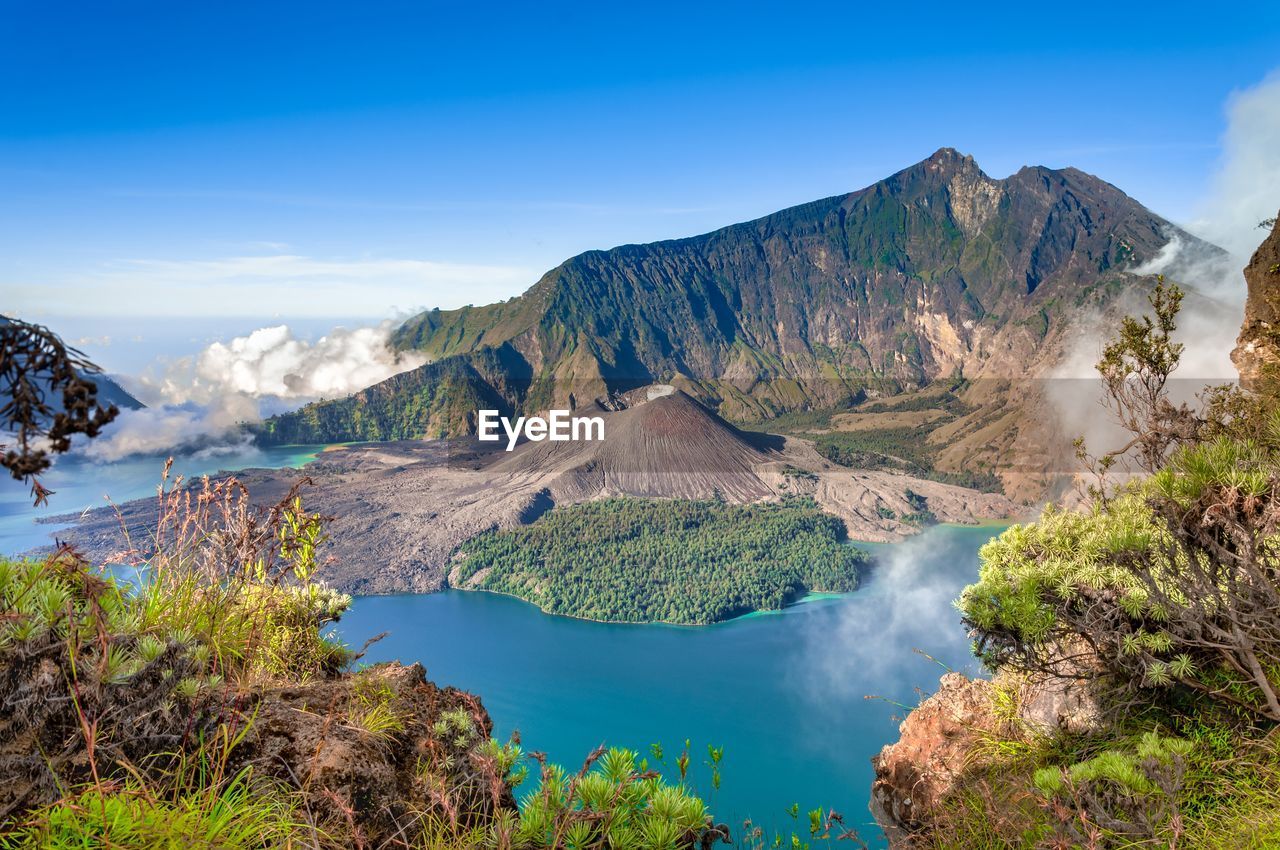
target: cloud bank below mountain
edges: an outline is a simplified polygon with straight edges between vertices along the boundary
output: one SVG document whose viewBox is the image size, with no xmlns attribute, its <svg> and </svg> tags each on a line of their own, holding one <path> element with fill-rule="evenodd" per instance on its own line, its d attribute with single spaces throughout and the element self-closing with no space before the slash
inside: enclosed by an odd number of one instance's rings
<svg viewBox="0 0 1280 850">
<path fill-rule="evenodd" d="M 393 351 L 387 343 L 395 322 L 390 321 L 374 326 L 351 329 L 338 328 L 313 342 L 298 338 L 287 325 L 265 327 L 226 342 L 215 342 L 193 356 L 180 358 L 156 373 L 145 374 L 127 385 L 148 408 L 123 412 L 101 437 L 84 447 L 85 455 L 106 462 L 135 454 L 156 454 L 178 450 L 242 449 L 247 441 L 243 426 L 311 401 L 347 395 L 426 362 L 420 354 Z"/>
</svg>

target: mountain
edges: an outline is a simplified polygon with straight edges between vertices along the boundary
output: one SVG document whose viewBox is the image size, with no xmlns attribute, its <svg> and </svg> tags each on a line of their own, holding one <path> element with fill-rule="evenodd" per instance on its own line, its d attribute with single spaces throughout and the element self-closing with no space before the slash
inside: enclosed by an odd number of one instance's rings
<svg viewBox="0 0 1280 850">
<path fill-rule="evenodd" d="M 453 436 L 474 429 L 472 399 L 486 399 L 505 412 L 580 406 L 612 393 L 656 382 L 674 384 L 733 421 L 761 421 L 789 411 L 844 407 L 870 397 L 893 395 L 950 375 L 1011 380 L 1041 373 L 1053 363 L 1062 333 L 1081 312 L 1106 304 L 1132 285 L 1127 271 L 1152 258 L 1173 238 L 1213 251 L 1107 183 L 1073 168 L 1025 167 L 1006 179 L 990 179 L 969 156 L 946 149 L 865 189 L 809 203 L 700 236 L 586 252 L 552 269 L 521 297 L 485 306 L 426 312 L 405 322 L 392 337 L 396 347 L 425 352 L 434 362 L 345 399 L 323 402 L 268 422 L 263 439 L 282 443 Z"/>
<path fill-rule="evenodd" d="M 579 415 L 601 417 L 606 439 L 593 442 L 526 442 L 493 466 L 493 471 L 516 475 L 536 475 L 544 478 L 551 493 L 564 493 L 558 500 L 618 496 L 697 499 L 723 498 L 733 503 L 746 503 L 773 496 L 776 488 L 759 472 L 769 464 L 782 462 L 781 439 L 740 431 L 680 391 L 667 386 L 637 390 L 615 410 L 606 410 L 593 403 L 580 410 Z"/>
<path fill-rule="evenodd" d="M 102 374 L 97 374 L 92 379 L 96 386 L 99 401 L 105 404 L 112 404 L 123 410 L 140 410 L 146 406 L 120 385 L 117 380 Z"/>
</svg>

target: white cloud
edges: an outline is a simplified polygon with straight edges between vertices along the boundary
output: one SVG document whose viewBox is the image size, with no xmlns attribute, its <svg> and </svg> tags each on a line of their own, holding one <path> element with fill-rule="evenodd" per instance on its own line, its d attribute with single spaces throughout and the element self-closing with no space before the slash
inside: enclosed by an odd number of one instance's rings
<svg viewBox="0 0 1280 850">
<path fill-rule="evenodd" d="M 236 394 L 257 398 L 292 400 L 342 396 L 378 382 L 398 372 L 417 367 L 426 359 L 416 352 L 396 352 L 388 347 L 388 339 L 396 324 L 390 321 L 374 326 L 352 329 L 338 328 L 313 343 L 295 337 L 287 324 L 262 328 L 227 342 L 215 342 L 193 357 L 182 358 L 168 366 L 162 375 L 142 375 L 138 387 L 142 401 L 175 404 L 190 402 L 205 404 L 225 395 Z"/>
<path fill-rule="evenodd" d="M 1196 220 L 1188 223 L 1186 229 L 1227 251 L 1227 255 L 1201 250 L 1175 235 L 1154 258 L 1133 270 L 1140 274 L 1161 274 L 1195 291 L 1184 301 L 1176 337 L 1185 347 L 1169 393 L 1178 400 L 1192 402 L 1205 385 L 1235 381 L 1237 374 L 1229 356 L 1240 328 L 1246 291 L 1242 270 L 1266 234 L 1256 226 L 1263 219 L 1275 215 L 1280 203 L 1280 75 L 1273 75 L 1256 86 L 1234 94 L 1226 105 L 1227 125 L 1223 135 L 1220 164 Z M 1101 386 L 1094 368 L 1104 345 L 1114 333 L 1114 317 L 1086 316 L 1077 322 L 1076 337 L 1067 347 L 1067 354 L 1055 372 L 1050 391 L 1060 425 L 1066 434 L 1083 435 L 1094 453 L 1112 449 L 1129 438 L 1100 406 Z M 1141 296 L 1134 292 L 1124 306 L 1129 314 L 1149 310 Z"/>
<path fill-rule="evenodd" d="M 536 273 L 521 267 L 382 258 L 322 259 L 296 254 L 274 254 L 202 259 L 126 259 L 113 261 L 94 271 L 26 286 L 17 281 L 5 282 L 19 300 L 14 312 L 36 315 L 55 310 L 62 315 L 124 316 L 258 316 L 323 317 L 354 316 L 381 318 L 427 306 L 449 308 L 501 300 L 524 290 L 536 280 Z"/>
<path fill-rule="evenodd" d="M 251 443 L 251 436 L 240 426 L 260 420 L 260 413 L 258 401 L 245 395 L 227 395 L 203 406 L 191 403 L 176 405 L 165 404 L 138 410 L 122 410 L 116 420 L 106 427 L 100 436 L 82 445 L 83 454 L 93 460 L 110 462 L 132 455 L 161 455 L 176 452 L 228 453 L 243 450 Z"/>
<path fill-rule="evenodd" d="M 248 335 L 209 345 L 197 355 L 178 359 L 158 373 L 145 374 L 128 386 L 149 407 L 136 411 L 123 411 L 101 436 L 85 446 L 87 456 L 109 461 L 133 454 L 156 454 L 183 448 L 238 445 L 245 440 L 241 426 L 312 400 L 341 397 L 423 364 L 426 358 L 415 352 L 394 352 L 387 344 L 395 323 L 385 322 L 377 326 L 350 329 L 337 328 L 313 343 L 295 337 L 287 325 L 260 328 Z"/>
<path fill-rule="evenodd" d="M 1257 86 L 1233 94 L 1226 106 L 1228 124 L 1222 140 L 1222 156 L 1210 193 L 1200 207 L 1200 214 L 1189 226 L 1194 232 L 1227 249 L 1238 258 L 1248 259 L 1265 234 L 1256 227 L 1261 220 L 1275 216 L 1280 206 L 1280 72 L 1275 72 Z"/>
<path fill-rule="evenodd" d="M 72 346 L 78 348 L 83 348 L 91 346 L 102 347 L 110 347 L 113 338 L 109 335 L 100 335 L 98 336 L 83 336 L 67 341 Z"/>
<path fill-rule="evenodd" d="M 1237 374 L 1229 356 L 1239 331 L 1247 291 L 1242 270 L 1267 233 L 1258 227 L 1260 221 L 1275 215 L 1280 205 L 1280 72 L 1255 86 L 1232 94 L 1225 107 L 1227 122 L 1222 138 L 1219 164 L 1206 197 L 1199 202 L 1199 216 L 1187 224 L 1187 229 L 1229 252 L 1227 256 L 1205 254 L 1175 237 L 1154 259 L 1135 271 L 1148 274 L 1162 273 L 1208 297 L 1209 301 L 1188 299 L 1180 316 L 1178 338 L 1186 347 L 1176 377 L 1197 386 L 1204 381 L 1220 382 L 1234 380 Z"/>
</svg>

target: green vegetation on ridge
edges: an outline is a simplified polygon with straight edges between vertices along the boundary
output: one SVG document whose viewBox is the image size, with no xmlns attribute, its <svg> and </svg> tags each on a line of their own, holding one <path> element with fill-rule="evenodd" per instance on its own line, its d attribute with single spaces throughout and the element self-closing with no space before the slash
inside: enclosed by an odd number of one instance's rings
<svg viewBox="0 0 1280 850">
<path fill-rule="evenodd" d="M 930 435 L 937 429 L 975 411 L 960 398 L 969 383 L 962 378 L 955 377 L 935 382 L 917 392 L 865 403 L 853 408 L 786 414 L 760 426 L 779 433 L 791 433 L 814 440 L 816 451 L 833 463 L 852 468 L 891 471 L 990 493 L 1002 493 L 1003 487 L 999 477 L 989 470 L 944 471 L 936 467 L 937 446 L 929 442 Z M 916 412 L 937 412 L 935 417 L 911 426 L 836 430 L 833 424 L 834 417 L 841 415 L 911 413 Z M 901 392 L 901 387 L 886 387 L 886 391 Z"/>
<path fill-rule="evenodd" d="M 969 488 L 988 493 L 1002 493 L 1003 489 L 1000 479 L 990 471 L 973 471 L 953 472 L 938 470 L 934 465 L 934 449 L 925 442 L 930 430 L 943 422 L 938 421 L 925 428 L 895 428 L 826 433 L 815 437 L 815 449 L 833 463 L 852 468 L 881 470 L 902 473 L 943 483 Z"/>
<path fill-rule="evenodd" d="M 867 555 L 843 542 L 843 524 L 805 500 L 735 506 L 713 501 L 653 500 L 621 498 L 557 508 L 527 527 L 486 533 L 464 544 L 455 584 L 517 595 L 549 612 L 605 621 L 708 624 L 753 611 L 778 609 L 812 591 L 843 592 L 855 590 Z"/>
</svg>

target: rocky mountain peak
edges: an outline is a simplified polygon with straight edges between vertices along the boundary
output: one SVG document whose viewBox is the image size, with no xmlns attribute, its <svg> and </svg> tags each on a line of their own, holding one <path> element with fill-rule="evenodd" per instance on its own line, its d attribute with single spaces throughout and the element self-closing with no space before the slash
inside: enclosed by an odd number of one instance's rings
<svg viewBox="0 0 1280 850">
<path fill-rule="evenodd" d="M 981 170 L 973 157 L 950 147 L 944 147 L 939 149 L 921 163 L 920 165 L 931 171 L 946 172 L 953 174 L 959 172 L 982 174 Z"/>
<path fill-rule="evenodd" d="M 978 235 L 987 222 L 997 213 L 1000 201 L 1005 195 L 1004 181 L 994 180 L 983 172 L 973 157 L 948 147 L 940 149 L 922 163 L 923 167 L 945 179 L 951 215 L 968 238 Z"/>
<path fill-rule="evenodd" d="M 949 186 L 957 182 L 966 184 L 999 182 L 993 180 L 983 172 L 973 157 L 950 147 L 942 147 L 925 159 L 907 167 L 870 187 L 869 191 L 883 190 L 888 194 L 909 202 L 934 196 L 938 193 L 947 191 Z M 863 193 L 855 192 L 850 197 L 855 198 Z"/>
</svg>

